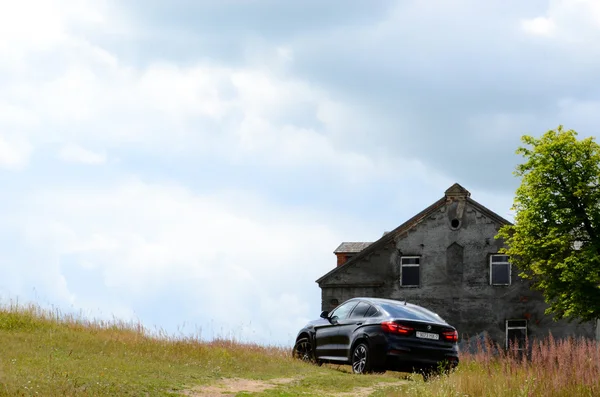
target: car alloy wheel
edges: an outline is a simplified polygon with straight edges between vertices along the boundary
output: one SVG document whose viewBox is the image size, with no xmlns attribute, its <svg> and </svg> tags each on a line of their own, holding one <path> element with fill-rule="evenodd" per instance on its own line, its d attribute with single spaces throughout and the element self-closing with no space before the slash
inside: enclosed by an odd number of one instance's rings
<svg viewBox="0 0 600 397">
<path fill-rule="evenodd" d="M 307 362 L 315 362 L 311 342 L 306 338 L 302 338 L 297 341 L 294 347 L 293 352 L 293 357 L 301 360 Z"/>
<path fill-rule="evenodd" d="M 352 369 L 353 373 L 358 374 L 364 374 L 370 372 L 370 363 L 369 350 L 368 346 L 364 343 L 359 343 L 354 349 L 352 355 Z"/>
</svg>

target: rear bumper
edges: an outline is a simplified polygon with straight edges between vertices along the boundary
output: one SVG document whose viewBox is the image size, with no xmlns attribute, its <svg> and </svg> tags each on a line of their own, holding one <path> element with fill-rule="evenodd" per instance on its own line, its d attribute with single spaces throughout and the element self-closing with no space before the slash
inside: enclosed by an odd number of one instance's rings
<svg viewBox="0 0 600 397">
<path fill-rule="evenodd" d="M 419 340 L 393 336 L 388 336 L 378 340 L 375 357 L 375 362 L 377 362 L 379 367 L 385 367 L 386 369 L 407 372 L 419 371 L 426 369 L 439 368 L 440 364 L 446 362 L 451 367 L 456 367 L 459 362 L 459 354 L 458 345 L 454 345 L 434 343 L 427 343 Z"/>
</svg>

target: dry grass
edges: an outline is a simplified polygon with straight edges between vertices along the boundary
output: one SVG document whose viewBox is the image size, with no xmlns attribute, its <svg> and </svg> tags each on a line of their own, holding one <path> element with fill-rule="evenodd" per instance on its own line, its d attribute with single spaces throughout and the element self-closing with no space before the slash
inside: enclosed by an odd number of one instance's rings
<svg viewBox="0 0 600 397">
<path fill-rule="evenodd" d="M 0 310 L 0 395 L 82 395 L 163 394 L 182 389 L 189 385 L 208 383 L 222 377 L 245 376 L 259 379 L 280 376 L 288 376 L 302 371 L 289 356 L 289 349 L 281 347 L 266 347 L 248 344 L 239 344 L 232 340 L 216 340 L 209 343 L 195 338 L 173 338 L 151 335 L 140 324 L 117 321 L 98 321 L 42 310 L 35 305 L 23 306 L 12 304 Z"/>
<path fill-rule="evenodd" d="M 206 342 L 197 337 L 170 337 L 164 334 L 150 334 L 140 324 L 117 321 L 88 320 L 80 316 L 64 315 L 57 311 L 45 311 L 34 305 L 27 306 L 12 304 L 0 308 L 0 396 L 129 395 L 179 395 L 187 389 L 202 390 L 203 386 L 218 384 L 225 379 L 271 380 L 285 378 L 293 378 L 298 380 L 259 394 L 268 395 L 331 395 L 339 391 L 351 392 L 355 387 L 367 387 L 385 382 L 393 382 L 399 379 L 389 376 L 357 377 L 331 366 L 316 367 L 291 359 L 290 347 L 243 344 L 231 339 L 222 339 Z"/>
<path fill-rule="evenodd" d="M 544 340 L 532 342 L 526 349 L 529 353 L 523 354 L 515 349 L 506 351 L 488 342 L 483 346 L 479 346 L 477 354 L 463 355 L 459 368 L 449 376 L 443 376 L 429 383 L 412 382 L 410 386 L 398 388 L 395 392 L 384 394 L 388 396 L 418 395 L 423 396 L 546 396 L 551 397 L 566 396 L 600 396 L 600 346 L 597 342 L 583 339 L 572 339 L 557 340 L 551 337 Z"/>
<path fill-rule="evenodd" d="M 558 340 L 550 338 L 540 342 L 533 342 L 525 356 L 513 351 L 505 352 L 488 342 L 471 355 L 462 354 L 460 367 L 451 374 L 426 383 L 417 375 L 410 376 L 409 381 L 401 382 L 405 374 L 387 373 L 383 376 L 356 376 L 349 373 L 349 367 L 325 365 L 320 368 L 291 359 L 289 347 L 242 344 L 232 339 L 218 339 L 211 342 L 202 341 L 199 337 L 170 337 L 164 334 L 150 334 L 139 323 L 88 320 L 80 316 L 64 315 L 57 311 L 45 311 L 34 305 L 27 306 L 12 304 L 0 308 L 0 396 L 115 395 L 179 395 L 186 390 L 199 391 L 216 387 L 231 379 L 248 379 L 275 386 L 251 394 L 266 396 L 340 396 L 344 395 L 409 396 L 600 396 L 600 346 L 595 342 L 574 339 Z M 293 379 L 287 383 L 276 383 L 276 379 Z"/>
</svg>

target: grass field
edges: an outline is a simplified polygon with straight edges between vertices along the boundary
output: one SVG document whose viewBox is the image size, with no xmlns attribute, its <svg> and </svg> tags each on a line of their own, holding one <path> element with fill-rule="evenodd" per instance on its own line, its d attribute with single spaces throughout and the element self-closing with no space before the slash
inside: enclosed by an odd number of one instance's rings
<svg viewBox="0 0 600 397">
<path fill-rule="evenodd" d="M 600 396 L 600 351 L 595 343 L 579 341 L 560 341 L 548 340 L 535 346 L 530 360 L 519 359 L 507 354 L 496 356 L 483 352 L 470 356 L 464 356 L 458 370 L 447 376 L 425 383 L 420 376 L 390 372 L 383 375 L 356 376 L 349 373 L 346 366 L 315 366 L 292 360 L 289 347 L 264 347 L 238 343 L 228 340 L 217 340 L 210 343 L 191 338 L 152 337 L 138 324 L 92 321 L 43 311 L 34 306 L 11 306 L 0 309 L 0 395 L 44 396 L 97 395 L 165 396 L 169 395 L 208 396 L 228 395 L 255 396 L 569 396 Z"/>
</svg>

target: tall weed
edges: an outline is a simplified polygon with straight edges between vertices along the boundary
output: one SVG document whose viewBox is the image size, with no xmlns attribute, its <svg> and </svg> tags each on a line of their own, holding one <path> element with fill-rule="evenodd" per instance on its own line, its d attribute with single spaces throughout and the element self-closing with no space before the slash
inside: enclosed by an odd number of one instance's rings
<svg viewBox="0 0 600 397">
<path fill-rule="evenodd" d="M 551 335 L 544 339 L 528 341 L 524 349 L 519 351 L 514 345 L 506 349 L 493 343 L 489 339 L 478 347 L 474 354 L 462 354 L 460 367 L 448 376 L 441 376 L 428 383 L 416 382 L 406 388 L 390 394 L 390 397 L 416 393 L 421 396 L 544 396 L 552 397 L 565 396 L 600 396 L 600 344 L 592 340 L 581 338 L 556 339 Z"/>
</svg>

